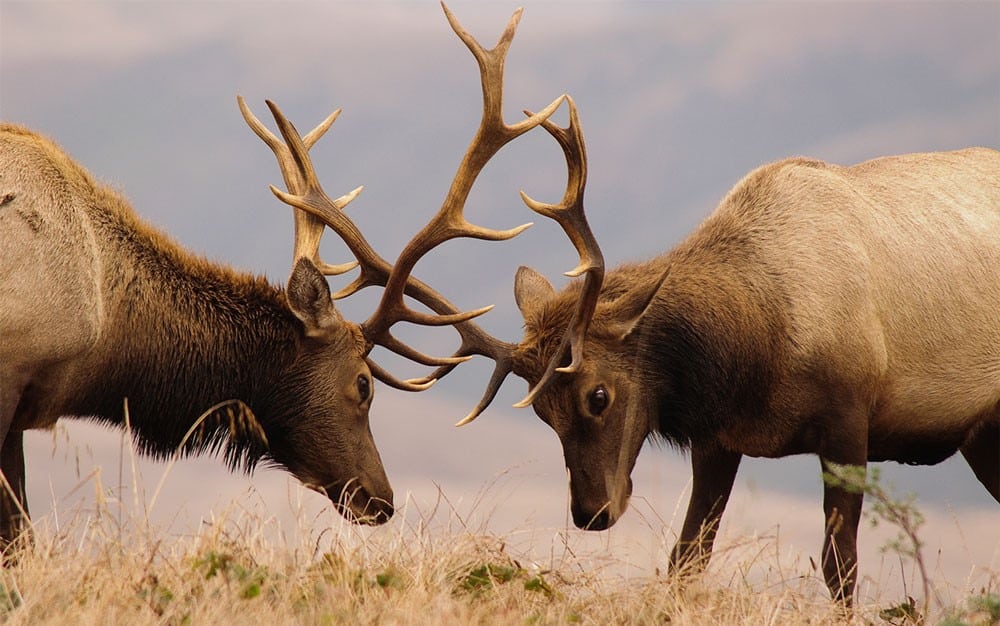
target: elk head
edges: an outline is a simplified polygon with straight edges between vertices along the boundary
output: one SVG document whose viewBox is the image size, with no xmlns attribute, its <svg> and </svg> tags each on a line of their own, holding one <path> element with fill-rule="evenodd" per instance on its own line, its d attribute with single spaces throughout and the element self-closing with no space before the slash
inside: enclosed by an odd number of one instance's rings
<svg viewBox="0 0 1000 626">
<path fill-rule="evenodd" d="M 389 264 L 376 253 L 342 209 L 362 191 L 360 187 L 333 201 L 321 188 L 308 151 L 340 114 L 337 110 L 303 138 L 273 102 L 267 102 L 284 141 L 279 140 L 251 112 L 241 97 L 238 102 L 248 124 L 276 155 L 288 192 L 271 187 L 273 194 L 294 208 L 296 229 L 294 265 L 287 292 L 288 306 L 303 325 L 302 356 L 288 375 L 292 387 L 298 386 L 350 417 L 332 429 L 296 429 L 297 437 L 330 437 L 325 444 L 352 462 L 339 473 L 332 467 L 322 476 L 313 474 L 320 460 L 300 458 L 298 450 L 317 447 L 291 441 L 286 450 L 272 448 L 272 456 L 305 483 L 329 494 L 340 510 L 369 523 L 384 523 L 392 513 L 392 495 L 369 429 L 368 414 L 373 391 L 371 376 L 395 388 L 419 392 L 434 383 L 435 375 L 418 380 L 399 380 L 370 360 L 369 353 L 376 344 L 418 363 L 447 371 L 470 356 L 434 357 L 423 354 L 393 337 L 391 327 L 401 321 L 432 326 L 455 325 L 466 343 L 480 345 L 481 330 L 469 321 L 492 307 L 461 313 L 445 298 L 410 274 L 417 261 L 433 248 L 455 237 L 469 237 L 488 240 L 508 240 L 531 224 L 500 232 L 471 224 L 463 216 L 463 206 L 480 171 L 505 144 L 547 120 L 563 101 L 561 96 L 538 113 L 510 126 L 502 120 L 503 62 L 521 13 L 515 12 L 495 49 L 485 50 L 464 30 L 447 8 L 441 4 L 454 31 L 464 41 L 479 62 L 483 95 L 483 114 L 480 126 L 467 150 L 441 208 L 401 252 L 395 264 Z M 385 287 L 379 305 L 368 321 L 358 324 L 342 319 L 332 301 L 371 286 Z M 341 265 L 327 265 L 318 256 L 319 241 L 327 226 L 339 234 L 357 261 Z M 325 276 L 340 274 L 360 266 L 359 276 L 346 287 L 331 296 Z M 404 295 L 414 298 L 435 313 L 418 312 L 404 304 Z M 493 341 L 494 353 L 509 353 L 511 345 Z"/>
<path fill-rule="evenodd" d="M 516 275 L 515 298 L 524 318 L 526 333 L 520 344 L 510 344 L 494 338 L 468 320 L 455 324 L 464 341 L 454 357 L 486 356 L 495 361 L 494 372 L 477 407 L 456 425 L 464 425 L 476 418 L 490 404 L 510 371 L 525 379 L 532 388 L 527 397 L 515 406 L 533 406 L 540 418 L 552 427 L 560 438 L 569 475 L 574 522 L 582 528 L 598 530 L 611 526 L 626 508 L 631 490 L 630 474 L 641 447 L 652 427 L 641 416 L 652 414 L 640 407 L 644 400 L 637 374 L 626 356 L 632 354 L 641 315 L 657 291 L 658 282 L 636 291 L 616 285 L 619 293 L 602 293 L 605 261 L 584 215 L 583 196 L 587 175 L 585 147 L 576 104 L 565 95 L 569 108 L 569 125 L 563 129 L 546 119 L 540 123 L 561 145 L 568 166 L 568 180 L 564 197 L 557 205 L 537 202 L 522 192 L 522 198 L 530 209 L 559 223 L 579 253 L 580 263 L 566 275 L 583 278 L 558 294 L 538 272 L 522 267 Z M 446 375 L 454 365 L 443 366 L 425 381 Z M 481 54 L 468 44 L 482 64 Z M 530 120 L 538 117 L 525 110 Z"/>
<path fill-rule="evenodd" d="M 362 523 L 382 524 L 393 515 L 393 495 L 370 430 L 369 412 L 374 392 L 372 369 L 366 358 L 372 347 L 357 324 L 341 317 L 334 304 L 326 276 L 340 274 L 357 264 L 334 266 L 319 260 L 318 249 L 324 224 L 296 210 L 294 262 L 285 293 L 288 307 L 301 326 L 295 358 L 283 370 L 283 384 L 275 395 L 294 395 L 298 401 L 287 406 L 306 405 L 305 414 L 324 416 L 317 421 L 303 419 L 303 415 L 286 415 L 280 437 L 269 435 L 269 455 L 309 487 L 328 496 L 345 517 Z M 338 213 L 361 191 L 361 187 L 335 200 L 328 199 L 319 187 L 307 150 L 330 128 L 340 111 L 333 113 L 305 137 L 301 137 L 276 106 L 268 102 L 285 142 L 281 141 L 258 120 L 240 96 L 239 106 L 250 128 L 273 150 L 290 194 L 319 193 L 324 206 Z M 282 414 L 283 398 L 272 398 L 273 412 Z M 358 232 L 359 245 L 367 245 Z M 282 194 L 272 186 L 273 193 Z"/>
<path fill-rule="evenodd" d="M 515 277 L 515 299 L 524 319 L 525 336 L 513 352 L 511 370 L 531 385 L 529 395 L 515 406 L 533 406 L 537 415 L 555 431 L 562 446 L 570 484 L 572 516 L 577 527 L 598 531 L 611 527 L 626 509 L 631 492 L 631 471 L 652 425 L 643 417 L 652 413 L 639 407 L 644 401 L 641 369 L 634 367 L 640 318 L 656 291 L 655 287 L 635 290 L 617 280 L 615 285 L 604 285 L 604 263 L 602 254 L 586 220 L 582 201 L 586 182 L 586 152 L 576 107 L 570 98 L 570 124 L 562 129 L 547 122 L 545 127 L 562 146 L 569 171 L 567 189 L 559 205 L 542 204 L 524 196 L 528 207 L 559 222 L 581 256 L 579 265 L 566 274 L 572 277 L 584 275 L 560 293 L 537 271 L 521 266 Z"/>
<path fill-rule="evenodd" d="M 533 386 L 529 397 L 517 405 L 524 406 L 530 402 L 538 416 L 556 432 L 562 446 L 569 479 L 572 515 L 576 526 L 590 530 L 603 530 L 614 524 L 627 508 L 632 486 L 630 475 L 644 441 L 654 427 L 647 416 L 656 414 L 646 406 L 648 385 L 643 379 L 643 368 L 637 366 L 641 332 L 638 322 L 656 287 L 626 291 L 611 300 L 606 287 L 578 350 L 586 357 L 563 368 L 555 367 L 570 360 L 566 347 L 570 313 L 580 305 L 587 289 L 577 281 L 559 293 L 535 270 L 522 266 L 515 276 L 515 299 L 524 318 L 525 336 L 514 352 L 512 371 Z"/>
</svg>

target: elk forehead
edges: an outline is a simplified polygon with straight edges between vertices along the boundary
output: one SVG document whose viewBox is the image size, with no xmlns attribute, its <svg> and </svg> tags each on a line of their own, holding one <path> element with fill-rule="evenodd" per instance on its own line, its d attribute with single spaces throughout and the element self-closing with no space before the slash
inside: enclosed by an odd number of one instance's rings
<svg viewBox="0 0 1000 626">
<path fill-rule="evenodd" d="M 556 354 L 580 296 L 583 282 L 577 279 L 548 299 L 525 308 L 524 313 L 525 335 L 513 354 L 513 372 L 533 385 L 541 376 L 548 362 Z M 608 279 L 602 287 L 601 294 L 602 302 L 596 310 L 585 339 L 584 362 L 603 363 L 609 367 L 621 370 L 627 367 L 630 361 L 627 357 L 622 329 L 623 315 L 628 318 L 632 312 L 619 310 L 616 304 L 629 287 L 629 282 L 609 273 Z"/>
<path fill-rule="evenodd" d="M 523 316 L 526 336 L 519 345 L 513 346 L 511 357 L 511 370 L 529 382 L 532 389 L 527 397 L 515 406 L 527 406 L 537 394 L 542 379 L 552 376 L 544 372 L 562 364 L 556 362 L 562 356 L 556 354 L 561 348 L 554 347 L 565 340 L 565 333 L 560 329 L 565 325 L 564 321 L 569 319 L 572 302 L 567 302 L 563 294 L 557 293 L 546 278 L 530 267 L 521 266 L 515 274 L 514 289 L 515 301 Z M 535 371 L 543 358 L 547 364 L 542 372 Z"/>
<path fill-rule="evenodd" d="M 607 316 L 598 314 L 593 321 L 584 343 L 584 357 L 579 369 L 571 373 L 557 373 L 549 386 L 537 396 L 532 405 L 541 418 L 554 427 L 558 423 L 567 425 L 575 421 L 576 416 L 586 412 L 587 396 L 599 386 L 604 387 L 612 402 L 626 384 L 631 372 L 634 368 L 635 353 L 613 329 L 614 321 Z M 531 385 L 535 384 L 558 349 L 570 315 L 569 304 L 557 310 L 558 303 L 552 303 L 555 310 L 541 313 L 538 320 L 526 322 L 525 338 L 514 353 L 513 371 Z M 561 357 L 565 364 L 569 362 L 570 356 L 568 352 Z"/>
<path fill-rule="evenodd" d="M 525 316 L 525 332 L 524 337 L 512 354 L 513 360 L 512 369 L 515 374 L 529 382 L 533 386 L 541 378 L 548 362 L 552 359 L 560 345 L 575 304 L 575 297 L 568 294 L 569 288 L 542 304 Z"/>
</svg>

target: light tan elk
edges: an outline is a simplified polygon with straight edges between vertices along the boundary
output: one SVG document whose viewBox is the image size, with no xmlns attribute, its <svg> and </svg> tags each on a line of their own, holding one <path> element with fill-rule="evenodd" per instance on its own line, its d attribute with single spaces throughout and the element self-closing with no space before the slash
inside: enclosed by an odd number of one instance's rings
<svg viewBox="0 0 1000 626">
<path fill-rule="evenodd" d="M 370 431 L 368 417 L 373 391 L 371 375 L 402 390 L 421 390 L 430 384 L 397 380 L 366 358 L 375 343 L 428 366 L 452 365 L 464 359 L 427 357 L 395 339 L 389 331 L 397 321 L 444 326 L 472 318 L 488 309 L 459 314 L 448 301 L 409 274 L 418 259 L 441 242 L 460 236 L 497 240 L 512 237 L 525 227 L 498 232 L 471 225 L 462 217 L 462 207 L 478 173 L 501 146 L 541 123 L 558 108 L 563 98 L 515 125 L 506 125 L 501 116 L 503 59 L 521 13 L 515 14 L 495 50 L 483 50 L 445 9 L 450 23 L 480 62 L 484 104 L 483 119 L 438 214 L 411 240 L 393 267 L 376 254 L 342 210 L 361 188 L 332 201 L 321 188 L 307 151 L 333 123 L 339 110 L 303 138 L 272 103 L 268 102 L 284 141 L 278 139 L 238 100 L 247 123 L 274 152 L 289 192 L 273 192 L 297 209 L 294 265 L 286 290 L 195 256 L 143 223 L 122 197 L 97 182 L 49 140 L 17 126 L 0 125 L 0 429 L 4 487 L 0 535 L 8 543 L 20 535 L 26 520 L 23 431 L 51 426 L 60 416 L 82 416 L 122 427 L 127 417 L 139 450 L 157 457 L 183 452 L 222 451 L 230 469 L 250 471 L 261 461 L 285 468 L 305 484 L 329 495 L 340 512 L 356 521 L 379 525 L 393 514 L 392 493 Z M 343 297 L 371 285 L 386 287 L 377 310 L 362 325 L 343 320 L 334 306 L 325 276 L 345 272 L 360 263 L 361 275 L 334 297 Z M 327 225 L 342 237 L 359 262 L 331 267 L 318 258 L 319 240 Z M 404 293 L 438 312 L 442 316 L 410 310 L 403 302 Z M 195 428 L 197 419 L 207 411 L 210 417 Z"/>
<path fill-rule="evenodd" d="M 704 567 L 743 455 L 772 458 L 804 453 L 818 454 L 821 463 L 864 467 L 869 460 L 933 465 L 960 451 L 989 493 L 1000 502 L 1000 152 L 983 148 L 888 157 L 845 168 L 799 157 L 763 166 L 741 180 L 706 220 L 676 248 L 651 260 L 621 266 L 605 274 L 603 256 L 584 218 L 585 149 L 573 101 L 568 128 L 543 123 L 563 147 L 571 175 L 565 195 L 557 206 L 524 198 L 529 207 L 560 222 L 582 259 L 570 276 L 585 276 L 558 292 L 536 271 L 522 267 L 515 277 L 515 298 L 524 318 L 525 336 L 519 344 L 505 344 L 465 321 L 465 341 L 456 356 L 483 354 L 497 362 L 481 403 L 459 425 L 471 421 L 486 408 L 511 370 L 532 386 L 521 406 L 529 405 L 559 436 L 570 478 L 571 508 L 576 526 L 594 530 L 610 528 L 625 511 L 632 489 L 630 474 L 644 440 L 655 436 L 691 453 L 693 490 L 672 565 Z M 825 538 L 821 566 L 832 596 L 850 604 L 856 579 L 856 539 L 863 495 L 828 484 L 824 487 Z"/>
<path fill-rule="evenodd" d="M 539 274 L 523 268 L 516 278 L 516 298 L 525 319 L 526 337 L 514 354 L 513 371 L 535 386 L 531 396 L 536 413 L 559 435 L 570 475 L 573 519 L 580 528 L 607 529 L 624 512 L 631 490 L 630 474 L 644 439 L 653 434 L 691 453 L 693 483 L 690 502 L 672 563 L 705 562 L 743 455 L 768 458 L 815 452 L 822 462 L 864 467 L 868 460 L 934 465 L 960 450 L 981 483 L 1000 502 L 1000 153 L 984 148 L 956 152 L 888 157 L 845 168 L 807 159 L 790 159 L 758 168 L 738 183 L 706 221 L 674 250 L 654 259 L 609 271 L 601 287 L 573 285 L 557 294 Z M 824 489 L 825 538 L 821 563 L 833 597 L 850 603 L 856 579 L 856 538 L 863 496 L 828 484 Z M 563 331 L 573 308 L 588 300 L 594 318 L 571 341 L 583 350 L 571 370 L 545 378 L 545 369 L 564 360 Z"/>
</svg>

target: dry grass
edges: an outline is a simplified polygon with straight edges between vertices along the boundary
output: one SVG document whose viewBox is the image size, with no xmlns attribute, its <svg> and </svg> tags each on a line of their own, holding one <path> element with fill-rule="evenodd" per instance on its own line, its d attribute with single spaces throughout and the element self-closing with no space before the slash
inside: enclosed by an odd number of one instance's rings
<svg viewBox="0 0 1000 626">
<path fill-rule="evenodd" d="M 816 569 L 782 559 L 778 536 L 731 541 L 717 550 L 707 574 L 683 584 L 662 572 L 639 574 L 606 550 L 596 553 L 577 550 L 557 528 L 548 557 L 538 557 L 542 534 L 531 528 L 502 537 L 470 522 L 439 489 L 437 501 L 426 510 L 408 498 L 390 524 L 377 530 L 354 526 L 326 511 L 318 517 L 298 508 L 294 529 L 281 528 L 277 520 L 234 503 L 190 532 L 155 526 L 149 516 L 173 462 L 147 498 L 132 453 L 121 460 L 131 466 L 132 486 L 105 488 L 99 468 L 81 480 L 76 489 L 91 484 L 95 497 L 84 507 L 59 511 L 35 521 L 33 545 L 0 571 L 0 622 L 7 624 L 426 624 L 727 624 L 917 624 L 905 611 L 906 597 L 882 597 L 866 601 L 847 617 L 831 601 Z M 1000 625 L 1000 572 L 992 571 L 977 579 L 975 589 L 952 596 L 952 606 L 940 606 L 926 623 Z M 490 507 L 490 484 L 476 498 L 472 509 Z M 967 581 L 940 581 L 956 589 L 969 588 Z M 650 534 L 655 534 L 664 520 L 650 520 Z"/>
<path fill-rule="evenodd" d="M 756 562 L 778 551 L 747 543 L 740 549 L 717 555 L 706 577 L 682 587 L 666 574 L 639 577 L 615 574 L 613 567 L 593 567 L 593 556 L 564 553 L 543 566 L 528 561 L 505 538 L 469 529 L 446 505 L 428 513 L 404 509 L 390 529 L 376 532 L 342 523 L 321 530 L 304 517 L 290 540 L 268 520 L 234 507 L 205 524 L 196 534 L 175 535 L 152 527 L 144 517 L 142 504 L 98 497 L 96 509 L 77 513 L 54 529 L 44 522 L 35 529 L 34 547 L 0 573 L 0 619 L 9 624 L 581 624 L 838 624 L 846 620 L 829 600 L 818 578 L 783 572 L 781 565 Z M 997 624 L 1000 614 L 985 604 L 1000 601 L 1000 578 L 992 576 L 988 587 L 960 601 L 959 623 Z M 881 605 L 861 606 L 847 621 L 857 624 L 915 623 L 885 612 L 899 605 L 898 598 L 888 598 Z M 763 565 L 774 573 L 762 580 L 745 576 L 745 572 Z M 95 493 L 107 495 L 97 474 Z"/>
</svg>

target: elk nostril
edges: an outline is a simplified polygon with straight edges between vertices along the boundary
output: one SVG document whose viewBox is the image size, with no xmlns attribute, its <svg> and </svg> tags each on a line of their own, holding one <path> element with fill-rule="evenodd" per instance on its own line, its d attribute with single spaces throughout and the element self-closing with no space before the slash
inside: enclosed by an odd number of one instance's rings
<svg viewBox="0 0 1000 626">
<path fill-rule="evenodd" d="M 380 525 L 389 521 L 394 513 L 394 508 L 390 495 L 388 499 L 371 496 L 365 488 L 359 488 L 352 496 L 350 503 L 355 523 L 370 525 Z"/>
<path fill-rule="evenodd" d="M 389 521 L 394 513 L 394 507 L 391 501 L 387 501 L 379 498 L 370 498 L 365 509 L 365 516 L 361 519 L 366 523 L 372 525 L 380 525 Z"/>
<path fill-rule="evenodd" d="M 610 515 L 606 509 L 605 509 L 592 517 L 585 529 L 598 531 L 607 529 L 610 525 Z"/>
<path fill-rule="evenodd" d="M 582 530 L 597 531 L 605 530 L 612 525 L 612 520 L 606 506 L 595 513 L 590 513 L 574 509 L 573 514 L 574 524 Z"/>
<path fill-rule="evenodd" d="M 325 490 L 327 494 L 333 502 L 338 512 L 353 523 L 367 525 L 380 525 L 389 521 L 394 514 L 393 495 L 392 489 L 387 487 L 371 489 L 361 478 L 354 478 L 342 486 L 332 487 Z"/>
</svg>

